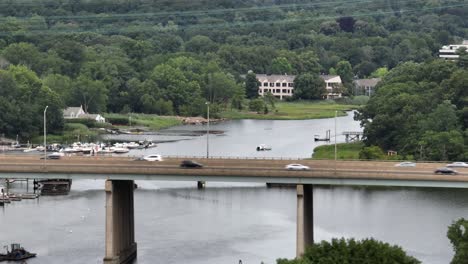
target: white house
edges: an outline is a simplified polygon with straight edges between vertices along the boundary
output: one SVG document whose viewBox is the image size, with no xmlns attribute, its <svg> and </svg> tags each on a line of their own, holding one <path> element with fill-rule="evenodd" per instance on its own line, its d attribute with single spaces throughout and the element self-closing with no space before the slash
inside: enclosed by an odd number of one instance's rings
<svg viewBox="0 0 468 264">
<path fill-rule="evenodd" d="M 439 48 L 439 57 L 448 60 L 454 60 L 458 59 L 459 55 L 456 54 L 457 50 L 461 48 L 466 48 L 468 51 L 468 40 L 465 40 L 461 43 L 463 44 L 455 44 L 443 46 L 440 50 Z"/>
<path fill-rule="evenodd" d="M 81 118 L 79 117 L 85 114 L 86 114 L 83 109 L 81 105 L 80 107 L 69 107 L 65 109 L 64 109 L 63 113 L 63 117 L 66 119 Z"/>
<path fill-rule="evenodd" d="M 372 78 L 368 79 L 358 79 L 354 80 L 354 95 L 364 95 L 371 96 L 374 92 L 375 87 L 381 80 L 381 78 Z"/>
<path fill-rule="evenodd" d="M 336 75 L 320 75 L 320 77 L 324 80 L 326 84 L 326 88 L 327 92 L 324 96 L 326 99 L 330 99 L 341 98 L 342 96 L 341 90 L 342 82 L 340 76 Z"/>
<path fill-rule="evenodd" d="M 65 109 L 64 108 L 63 115 L 64 119 L 73 119 L 80 118 L 87 119 L 91 119 L 99 123 L 103 123 L 105 122 L 105 118 L 99 114 L 89 114 L 84 111 L 82 107 L 82 106 L 78 107 L 69 107 Z"/>
<path fill-rule="evenodd" d="M 260 84 L 258 91 L 258 95 L 263 96 L 269 92 L 274 96 L 283 101 L 283 97 L 289 97 L 293 96 L 294 92 L 294 83 L 295 75 L 275 75 L 257 74 L 256 77 Z M 340 77 L 336 75 L 319 75 L 325 81 L 327 93 L 324 96 L 324 98 L 329 99 L 338 98 L 342 97 L 342 93 L 333 89 L 341 86 L 342 82 Z"/>
<path fill-rule="evenodd" d="M 281 100 L 285 97 L 290 97 L 293 95 L 294 85 L 294 81 L 295 75 L 275 75 L 257 74 L 256 77 L 260 84 L 258 91 L 259 95 L 263 96 L 270 91 L 273 95 Z"/>
</svg>

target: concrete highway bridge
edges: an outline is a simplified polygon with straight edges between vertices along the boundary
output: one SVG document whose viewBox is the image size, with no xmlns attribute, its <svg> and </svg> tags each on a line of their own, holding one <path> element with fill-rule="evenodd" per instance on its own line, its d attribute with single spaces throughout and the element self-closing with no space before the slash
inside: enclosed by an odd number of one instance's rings
<svg viewBox="0 0 468 264">
<path fill-rule="evenodd" d="M 106 239 L 104 263 L 128 263 L 136 257 L 137 249 L 134 232 L 134 206 L 133 202 L 134 180 L 192 181 L 197 182 L 251 182 L 297 184 L 297 256 L 302 255 L 306 246 L 313 243 L 313 185 L 400 186 L 411 187 L 462 188 L 468 188 L 468 169 L 459 169 L 459 175 L 434 175 L 435 169 L 444 165 L 440 163 L 418 163 L 416 167 L 395 167 L 396 162 L 313 160 L 256 159 L 224 158 L 200 158 L 192 159 L 204 164 L 203 168 L 183 168 L 179 166 L 183 158 L 167 158 L 161 162 L 138 161 L 128 157 L 64 157 L 58 160 L 40 160 L 38 156 L 0 156 L 0 178 L 60 179 L 105 179 L 106 205 Z M 285 166 L 292 163 L 299 163 L 310 167 L 311 171 L 285 171 Z"/>
</svg>

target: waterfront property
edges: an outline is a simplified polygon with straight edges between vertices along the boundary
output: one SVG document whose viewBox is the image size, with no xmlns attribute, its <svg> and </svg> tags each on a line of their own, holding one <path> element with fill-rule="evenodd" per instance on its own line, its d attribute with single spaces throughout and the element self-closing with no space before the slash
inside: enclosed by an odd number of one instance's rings
<svg viewBox="0 0 468 264">
<path fill-rule="evenodd" d="M 285 97 L 292 97 L 294 93 L 294 83 L 295 75 L 275 75 L 257 74 L 256 77 L 260 84 L 258 91 L 259 96 L 263 96 L 269 92 L 270 93 L 277 98 L 281 100 Z M 319 75 L 325 81 L 327 93 L 322 96 L 326 99 L 331 99 L 338 98 L 342 97 L 342 93 L 338 90 L 342 84 L 340 76 L 336 75 Z"/>
<path fill-rule="evenodd" d="M 369 79 L 357 79 L 353 81 L 354 87 L 353 95 L 362 95 L 371 96 L 375 91 L 375 87 L 381 80 L 381 78 L 371 78 Z"/>
<path fill-rule="evenodd" d="M 67 107 L 67 108 L 63 110 L 63 115 L 64 119 L 89 119 L 99 123 L 105 123 L 105 118 L 99 114 L 93 114 L 87 113 L 83 110 L 82 106 L 78 107 Z"/>
<path fill-rule="evenodd" d="M 468 178 L 465 170 L 458 175 L 435 175 L 433 170 L 441 164 L 433 163 L 421 163 L 415 168 L 394 168 L 394 162 L 346 161 L 334 161 L 259 159 L 199 159 L 205 166 L 195 169 L 179 167 L 181 160 L 177 158 L 167 159 L 156 164 L 142 164 L 127 158 L 110 158 L 96 159 L 84 157 L 65 158 L 44 163 L 35 157 L 24 157 L 7 156 L 0 158 L 0 178 L 39 178 L 88 179 L 106 179 L 106 241 L 104 263 L 128 263 L 136 256 L 137 248 L 134 232 L 134 207 L 133 198 L 134 180 L 200 181 L 282 183 L 297 184 L 297 256 L 302 255 L 306 246 L 312 243 L 314 238 L 313 209 L 313 185 L 342 185 L 429 187 L 450 188 L 468 188 Z M 311 167 L 311 170 L 297 171 L 286 170 L 285 165 L 296 162 Z"/>
<path fill-rule="evenodd" d="M 457 53 L 458 50 L 465 48 L 463 49 L 468 50 L 468 40 L 465 40 L 461 43 L 463 44 L 453 44 L 444 46 L 440 49 L 439 50 L 439 57 L 448 60 L 455 60 L 459 58 L 459 56 Z"/>
</svg>

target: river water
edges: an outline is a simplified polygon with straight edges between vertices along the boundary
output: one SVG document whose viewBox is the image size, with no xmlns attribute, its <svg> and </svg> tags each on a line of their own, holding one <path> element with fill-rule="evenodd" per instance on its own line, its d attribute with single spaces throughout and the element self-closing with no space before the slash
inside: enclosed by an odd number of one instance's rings
<svg viewBox="0 0 468 264">
<path fill-rule="evenodd" d="M 220 183 L 208 182 L 206 190 L 197 190 L 194 182 L 173 182 L 139 181 L 135 196 L 136 239 L 138 244 L 138 264 L 151 263 L 237 264 L 240 258 L 246 264 L 275 263 L 276 258 L 291 258 L 295 256 L 296 216 L 296 195 L 294 189 L 268 189 L 262 184 L 240 183 Z M 379 240 L 402 246 L 408 253 L 427 263 L 448 264 L 453 254 L 446 233 L 451 222 L 461 217 L 468 218 L 468 190 L 450 189 L 380 188 L 316 187 L 314 193 L 315 240 L 329 240 L 334 237 L 359 238 L 373 237 Z M 16 242 L 22 243 L 28 250 L 38 253 L 38 257 L 26 263 L 102 263 L 104 252 L 104 182 L 100 180 L 75 180 L 69 196 L 41 197 L 37 200 L 26 200 L 15 202 L 0 209 L 0 245 Z M 333 141 L 335 119 L 297 121 L 256 121 L 252 120 L 232 121 L 213 125 L 210 129 L 226 131 L 220 135 L 210 135 L 210 155 L 222 156 L 309 157 L 316 144 L 312 139 L 315 134 L 324 136 L 326 130 L 331 129 Z M 130 155 L 142 155 L 156 152 L 165 155 L 206 155 L 206 137 L 186 134 L 180 132 L 206 129 L 198 126 L 179 126 L 166 133 L 139 136 L 159 141 L 172 140 L 182 140 L 159 144 L 156 149 L 131 151 Z M 337 118 L 336 132 L 359 130 L 359 125 L 349 116 Z M 255 146 L 261 143 L 274 147 L 271 152 L 255 152 Z M 12 187 L 18 191 L 25 191 L 25 183 L 18 183 Z M 344 141 L 344 137 L 338 136 L 337 142 Z"/>
</svg>

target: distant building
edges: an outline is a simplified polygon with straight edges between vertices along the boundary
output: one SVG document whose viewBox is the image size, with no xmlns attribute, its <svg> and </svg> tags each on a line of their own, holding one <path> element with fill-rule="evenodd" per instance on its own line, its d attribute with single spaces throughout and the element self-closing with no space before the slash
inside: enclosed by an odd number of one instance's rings
<svg viewBox="0 0 468 264">
<path fill-rule="evenodd" d="M 65 109 L 64 108 L 63 115 L 64 119 L 90 119 L 96 121 L 94 122 L 103 123 L 105 122 L 105 118 L 99 114 L 89 114 L 84 111 L 82 107 L 82 106 L 78 107 L 69 107 Z"/>
<path fill-rule="evenodd" d="M 357 79 L 353 81 L 354 85 L 354 95 L 365 95 L 370 96 L 374 93 L 375 89 L 375 87 L 381 80 L 381 78 L 373 78 L 369 79 Z"/>
<path fill-rule="evenodd" d="M 342 96 L 341 87 L 342 89 L 342 81 L 339 75 L 320 75 L 320 77 L 324 80 L 326 84 L 326 88 L 327 92 L 324 96 L 326 99 L 330 99 L 341 98 Z"/>
<path fill-rule="evenodd" d="M 64 109 L 63 113 L 63 117 L 66 119 L 81 118 L 79 117 L 85 114 L 86 114 L 83 109 L 81 105 L 80 107 L 69 107 L 65 109 Z"/>
<path fill-rule="evenodd" d="M 270 91 L 273 95 L 283 101 L 283 97 L 290 97 L 293 95 L 295 75 L 275 75 L 257 74 L 256 77 L 260 84 L 258 91 L 259 95 L 263 96 Z"/>
<path fill-rule="evenodd" d="M 294 83 L 295 75 L 276 75 L 256 74 L 256 78 L 260 83 L 258 94 L 262 96 L 269 92 L 274 96 L 282 101 L 284 97 L 289 97 L 293 96 L 294 92 Z M 327 93 L 324 96 L 324 98 L 329 99 L 339 98 L 342 97 L 342 93 L 335 88 L 341 87 L 342 83 L 340 76 L 334 75 L 319 75 L 325 81 Z"/>
<path fill-rule="evenodd" d="M 459 55 L 456 54 L 457 50 L 461 48 L 466 48 L 468 51 L 468 40 L 465 40 L 461 43 L 463 44 L 455 44 L 443 46 L 439 51 L 439 57 L 448 60 L 455 60 L 459 58 Z"/>
</svg>

